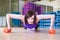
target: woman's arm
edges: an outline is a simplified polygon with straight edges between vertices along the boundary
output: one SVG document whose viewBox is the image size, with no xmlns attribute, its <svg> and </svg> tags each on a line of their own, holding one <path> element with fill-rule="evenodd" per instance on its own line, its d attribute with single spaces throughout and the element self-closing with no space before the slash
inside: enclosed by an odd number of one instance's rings
<svg viewBox="0 0 60 40">
<path fill-rule="evenodd" d="M 37 22 L 42 19 L 51 19 L 50 29 L 52 29 L 52 28 L 54 24 L 55 19 L 55 15 L 51 14 L 46 14 L 42 15 L 37 15 Z"/>
<path fill-rule="evenodd" d="M 11 25 L 10 27 L 10 18 L 19 19 L 23 21 L 24 21 L 24 15 L 20 15 L 14 14 L 6 14 L 7 24 L 7 25 L 10 30 Z"/>
</svg>

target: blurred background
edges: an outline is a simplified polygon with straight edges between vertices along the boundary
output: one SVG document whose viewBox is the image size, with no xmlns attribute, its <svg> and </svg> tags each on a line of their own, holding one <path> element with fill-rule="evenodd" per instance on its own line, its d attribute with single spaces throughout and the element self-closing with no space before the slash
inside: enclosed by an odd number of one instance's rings
<svg viewBox="0 0 60 40">
<path fill-rule="evenodd" d="M 59 5 L 60 0 L 0 0 L 0 27 L 6 27 L 7 26 L 6 23 L 6 15 L 7 13 L 18 14 L 18 15 L 22 14 L 22 11 L 25 3 L 27 2 L 31 2 L 37 5 L 37 6 L 41 6 L 44 7 L 40 9 L 43 15 L 44 14 L 55 14 L 55 21 L 53 27 L 56 28 L 60 28 L 60 3 Z M 50 24 L 50 19 L 46 20 L 40 20 L 38 24 L 39 27 L 42 28 L 49 28 Z M 14 27 L 21 27 L 22 25 L 22 21 L 17 19 L 11 19 L 10 23 L 11 21 L 11 26 Z"/>
</svg>

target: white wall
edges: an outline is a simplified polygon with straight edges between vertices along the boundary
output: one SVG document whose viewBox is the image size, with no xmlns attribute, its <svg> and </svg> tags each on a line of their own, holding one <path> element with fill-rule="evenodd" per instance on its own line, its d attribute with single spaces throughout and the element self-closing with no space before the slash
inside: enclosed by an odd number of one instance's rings
<svg viewBox="0 0 60 40">
<path fill-rule="evenodd" d="M 50 6 L 52 6 L 51 3 L 52 2 L 46 1 L 38 1 L 33 3 L 38 4 L 40 4 Z"/>
<path fill-rule="evenodd" d="M 53 5 L 54 11 L 60 10 L 60 0 L 57 0 L 50 3 Z"/>
</svg>

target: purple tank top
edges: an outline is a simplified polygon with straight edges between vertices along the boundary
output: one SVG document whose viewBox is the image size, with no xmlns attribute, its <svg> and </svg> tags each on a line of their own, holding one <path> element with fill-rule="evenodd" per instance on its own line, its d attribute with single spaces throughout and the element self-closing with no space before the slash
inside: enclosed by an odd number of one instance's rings
<svg viewBox="0 0 60 40">
<path fill-rule="evenodd" d="M 24 23 L 24 28 L 28 28 L 31 29 L 37 27 L 37 23 L 31 24 L 26 23 L 25 25 Z"/>
</svg>

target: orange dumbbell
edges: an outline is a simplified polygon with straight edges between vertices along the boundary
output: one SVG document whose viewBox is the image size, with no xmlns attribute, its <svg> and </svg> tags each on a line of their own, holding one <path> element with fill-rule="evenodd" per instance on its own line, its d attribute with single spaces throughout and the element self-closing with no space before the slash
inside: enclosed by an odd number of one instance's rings
<svg viewBox="0 0 60 40">
<path fill-rule="evenodd" d="M 10 29 L 6 28 L 4 28 L 4 32 L 6 33 L 10 33 L 12 31 L 11 27 Z"/>
<path fill-rule="evenodd" d="M 50 29 L 47 31 L 51 34 L 55 34 L 56 33 L 55 29 Z"/>
</svg>

